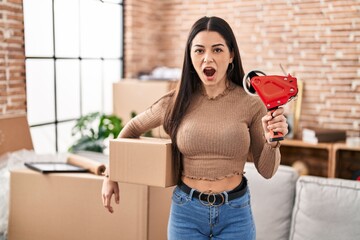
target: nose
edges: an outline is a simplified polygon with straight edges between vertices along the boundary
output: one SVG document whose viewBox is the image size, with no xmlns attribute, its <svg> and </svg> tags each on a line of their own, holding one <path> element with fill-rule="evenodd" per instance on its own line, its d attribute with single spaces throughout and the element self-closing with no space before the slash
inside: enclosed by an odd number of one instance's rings
<svg viewBox="0 0 360 240">
<path fill-rule="evenodd" d="M 211 55 L 210 54 L 206 54 L 204 57 L 203 61 L 204 63 L 208 63 L 213 62 L 213 59 Z"/>
</svg>

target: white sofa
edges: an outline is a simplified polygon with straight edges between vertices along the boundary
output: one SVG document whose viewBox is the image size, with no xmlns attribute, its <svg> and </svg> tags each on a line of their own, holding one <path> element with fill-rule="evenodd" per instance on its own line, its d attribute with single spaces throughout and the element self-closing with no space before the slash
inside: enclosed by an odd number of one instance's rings
<svg viewBox="0 0 360 240">
<path fill-rule="evenodd" d="M 251 194 L 253 213 L 257 231 L 257 240 L 351 240 L 360 239 L 360 182 L 356 181 L 340 179 L 334 179 L 311 176 L 303 176 L 299 177 L 296 171 L 291 167 L 281 165 L 274 177 L 268 180 L 261 177 L 252 163 L 247 163 L 245 169 L 246 173 L 245 175 L 249 180 L 249 185 Z"/>
</svg>

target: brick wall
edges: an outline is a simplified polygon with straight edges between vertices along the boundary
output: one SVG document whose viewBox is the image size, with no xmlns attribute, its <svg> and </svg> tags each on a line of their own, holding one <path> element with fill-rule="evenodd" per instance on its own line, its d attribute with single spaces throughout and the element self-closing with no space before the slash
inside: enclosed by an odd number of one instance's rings
<svg viewBox="0 0 360 240">
<path fill-rule="evenodd" d="M 22 0 L 2 0 L 0 3 L 0 115 L 16 113 L 22 113 L 26 112 L 26 100 L 25 67 L 24 38 Z"/>
<path fill-rule="evenodd" d="M 162 65 L 160 54 L 158 46 L 162 41 L 163 26 L 161 17 L 162 11 L 159 11 L 162 1 L 143 0 L 139 1 L 125 1 L 124 10 L 125 13 L 124 18 L 124 58 L 126 59 L 124 62 L 124 67 L 128 73 L 127 77 L 137 77 L 139 72 L 143 71 L 147 72 L 151 71 L 154 67 Z"/>
<path fill-rule="evenodd" d="M 304 82 L 304 90 L 302 102 L 301 127 L 319 126 L 360 132 L 360 2 L 356 0 L 340 0 L 336 1 L 320 0 L 271 0 L 264 1 L 244 0 L 240 1 L 230 0 L 209 1 L 201 0 L 169 0 L 163 1 L 141 0 L 126 0 L 124 5 L 125 57 L 125 77 L 136 77 L 140 71 L 150 71 L 157 66 L 181 67 L 186 38 L 189 30 L 194 21 L 205 15 L 217 15 L 227 20 L 233 28 L 241 51 L 245 72 L 255 68 L 263 70 L 269 74 L 281 74 L 279 63 L 289 72 L 295 75 Z M 1 0 L 0 7 L 0 114 L 26 112 L 25 75 L 22 0 Z"/>
<path fill-rule="evenodd" d="M 282 74 L 279 64 L 304 82 L 304 87 L 300 125 L 304 127 L 313 127 L 320 126 L 328 128 L 341 129 L 360 133 L 360 2 L 356 0 L 269 0 L 265 1 L 253 0 L 222 0 L 218 1 L 204 0 L 174 0 L 160 1 L 136 0 L 127 0 L 125 4 L 125 20 L 126 24 L 125 33 L 125 53 L 125 77 L 135 77 L 139 71 L 149 70 L 160 64 L 171 67 L 181 67 L 186 38 L 189 30 L 194 21 L 205 15 L 209 16 L 216 15 L 227 20 L 235 32 L 241 53 L 245 71 L 253 69 L 261 69 L 270 74 Z M 156 41 L 139 38 L 157 35 Z M 135 18 L 138 23 L 147 23 L 134 25 Z M 142 61 L 133 61 L 136 57 Z"/>
</svg>

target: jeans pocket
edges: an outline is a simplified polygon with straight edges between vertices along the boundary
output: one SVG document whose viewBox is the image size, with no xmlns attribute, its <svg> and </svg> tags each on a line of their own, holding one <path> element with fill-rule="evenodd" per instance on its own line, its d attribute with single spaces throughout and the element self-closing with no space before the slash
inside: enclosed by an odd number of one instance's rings
<svg viewBox="0 0 360 240">
<path fill-rule="evenodd" d="M 179 205 L 183 205 L 187 203 L 191 200 L 189 196 L 185 193 L 178 187 L 177 186 L 174 190 L 172 197 L 172 200 L 174 204 Z"/>
</svg>

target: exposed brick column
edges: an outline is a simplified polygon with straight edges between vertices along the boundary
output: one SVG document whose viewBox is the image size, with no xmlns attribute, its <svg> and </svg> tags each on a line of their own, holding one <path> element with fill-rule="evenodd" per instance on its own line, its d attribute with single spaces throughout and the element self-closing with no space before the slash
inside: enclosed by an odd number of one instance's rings
<svg viewBox="0 0 360 240">
<path fill-rule="evenodd" d="M 162 66 L 161 59 L 162 54 L 159 47 L 162 43 L 161 39 L 163 31 L 162 12 L 161 7 L 163 1 L 141 0 L 128 0 L 124 2 L 125 15 L 124 13 L 124 59 L 125 57 L 124 67 L 125 77 L 132 78 L 138 76 L 139 72 L 150 71 L 157 66 Z"/>
<path fill-rule="evenodd" d="M 22 0 L 2 0 L 0 3 L 0 115 L 16 113 L 22 113 L 26 112 L 26 94 L 25 71 L 25 57 L 24 42 L 23 15 Z"/>
</svg>

